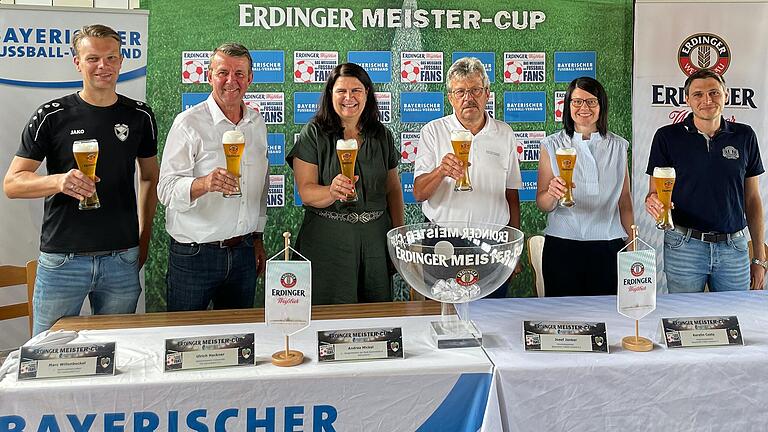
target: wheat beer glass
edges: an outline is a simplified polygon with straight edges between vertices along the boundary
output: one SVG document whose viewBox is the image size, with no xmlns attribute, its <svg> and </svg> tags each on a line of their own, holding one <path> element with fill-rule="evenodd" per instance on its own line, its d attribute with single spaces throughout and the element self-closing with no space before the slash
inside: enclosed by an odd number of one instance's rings
<svg viewBox="0 0 768 432">
<path fill-rule="evenodd" d="M 653 179 L 657 194 L 664 207 L 662 212 L 656 221 L 656 228 L 663 230 L 673 230 L 674 226 L 671 215 L 671 201 L 673 189 L 676 177 L 675 169 L 671 167 L 654 167 Z"/>
<path fill-rule="evenodd" d="M 336 150 L 340 165 L 342 175 L 350 179 L 354 182 L 354 172 L 356 160 L 358 152 L 358 145 L 356 139 L 339 139 L 336 144 Z M 356 202 L 358 199 L 356 192 L 353 192 L 347 195 L 343 202 Z"/>
<path fill-rule="evenodd" d="M 573 199 L 572 187 L 573 185 L 573 172 L 575 167 L 577 155 L 575 149 L 571 147 L 565 147 L 556 149 L 556 158 L 558 167 L 560 172 L 560 177 L 566 182 L 566 191 L 564 196 L 559 201 L 559 206 L 564 207 L 572 207 L 575 203 Z"/>
<path fill-rule="evenodd" d="M 97 139 L 89 139 L 87 140 L 78 140 L 73 143 L 73 153 L 79 170 L 95 182 L 96 174 L 96 166 L 99 152 Z M 83 198 L 79 203 L 79 210 L 88 210 L 101 208 L 98 196 L 95 191 L 92 196 Z"/>
<path fill-rule="evenodd" d="M 242 196 L 239 185 L 241 173 L 240 172 L 241 160 L 245 144 L 245 138 L 243 133 L 237 130 L 225 131 L 222 139 L 223 147 L 226 159 L 227 170 L 236 176 L 237 176 L 238 188 L 236 192 L 232 193 L 223 193 L 224 198 L 237 197 Z"/>
<path fill-rule="evenodd" d="M 469 158 L 472 142 L 472 135 L 470 131 L 466 130 L 453 130 L 451 133 L 451 143 L 455 156 L 462 162 L 464 169 L 464 174 L 456 182 L 454 189 L 456 191 L 473 191 L 469 175 Z"/>
</svg>

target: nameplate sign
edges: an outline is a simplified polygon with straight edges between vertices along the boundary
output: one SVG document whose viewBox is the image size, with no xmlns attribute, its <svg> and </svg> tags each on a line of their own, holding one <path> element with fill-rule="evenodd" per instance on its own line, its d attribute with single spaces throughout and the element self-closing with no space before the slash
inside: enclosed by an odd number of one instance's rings
<svg viewBox="0 0 768 432">
<path fill-rule="evenodd" d="M 179 338 L 165 339 L 165 372 L 193 369 L 241 366 L 250 366 L 254 365 L 255 350 L 254 333 L 236 334 Z"/>
<path fill-rule="evenodd" d="M 661 318 L 661 324 L 664 341 L 668 348 L 701 347 L 708 346 L 743 345 L 743 340 L 737 316 L 714 316 L 712 317 L 693 317 Z"/>
<path fill-rule="evenodd" d="M 526 351 L 550 351 L 573 352 L 589 352 L 608 353 L 609 351 L 606 333 L 606 325 L 602 322 L 541 321 L 540 321 L 523 321 L 524 346 Z"/>
<path fill-rule="evenodd" d="M 318 331 L 318 357 L 320 362 L 327 362 L 357 360 L 367 360 L 404 358 L 404 354 L 402 338 L 402 330 L 399 326 L 390 328 L 376 328 L 341 330 Z"/>
<path fill-rule="evenodd" d="M 18 375 L 18 380 L 64 377 L 102 375 L 115 375 L 115 342 L 102 343 L 76 344 L 25 346 L 21 347 Z"/>
</svg>

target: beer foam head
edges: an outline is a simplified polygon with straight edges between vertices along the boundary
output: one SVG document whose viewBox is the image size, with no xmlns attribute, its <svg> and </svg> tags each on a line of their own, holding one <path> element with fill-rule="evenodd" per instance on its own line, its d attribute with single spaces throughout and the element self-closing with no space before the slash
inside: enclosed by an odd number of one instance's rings
<svg viewBox="0 0 768 432">
<path fill-rule="evenodd" d="M 670 167 L 655 167 L 653 173 L 653 177 L 660 178 L 674 178 L 676 177 L 676 173 L 674 168 Z"/>
<path fill-rule="evenodd" d="M 358 148 L 358 144 L 356 139 L 349 139 L 345 140 L 343 139 L 339 139 L 336 144 L 336 149 L 341 150 L 355 150 Z"/>
<path fill-rule="evenodd" d="M 561 147 L 556 149 L 556 155 L 561 155 L 572 156 L 576 155 L 576 151 L 575 148 L 571 147 Z"/>
<path fill-rule="evenodd" d="M 468 130 L 452 130 L 451 133 L 451 141 L 471 141 L 472 139 L 472 135 L 470 131 Z"/>
<path fill-rule="evenodd" d="M 222 139 L 222 144 L 228 144 L 243 143 L 245 140 L 244 134 L 238 130 L 232 130 L 224 132 Z"/>
<path fill-rule="evenodd" d="M 90 152 L 98 152 L 98 141 L 94 139 L 89 139 L 87 140 L 78 140 L 73 143 L 73 152 L 81 153 Z"/>
</svg>

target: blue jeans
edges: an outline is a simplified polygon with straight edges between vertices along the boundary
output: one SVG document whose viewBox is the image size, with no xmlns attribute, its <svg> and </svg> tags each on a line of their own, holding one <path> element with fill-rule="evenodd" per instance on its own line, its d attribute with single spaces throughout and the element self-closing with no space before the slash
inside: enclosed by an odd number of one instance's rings
<svg viewBox="0 0 768 432">
<path fill-rule="evenodd" d="M 135 313 L 138 299 L 141 292 L 138 263 L 139 248 L 135 247 L 122 251 L 114 251 L 105 255 L 93 256 L 70 253 L 40 253 L 33 297 L 33 331 L 35 335 L 49 329 L 60 317 L 79 315 L 84 299 L 88 296 L 93 314 L 118 314 Z"/>
<path fill-rule="evenodd" d="M 212 301 L 214 309 L 253 308 L 257 273 L 253 237 L 248 234 L 238 246 L 221 248 L 216 245 L 200 244 L 184 244 L 170 238 L 168 269 L 166 276 L 167 289 L 166 298 L 168 311 L 181 311 L 206 310 Z"/>
<path fill-rule="evenodd" d="M 667 286 L 670 293 L 703 292 L 707 282 L 711 291 L 727 291 L 748 290 L 750 283 L 750 273 L 747 240 L 745 236 L 731 237 L 724 241 L 716 243 L 704 242 L 673 230 L 664 232 L 664 269 L 667 280 Z"/>
</svg>

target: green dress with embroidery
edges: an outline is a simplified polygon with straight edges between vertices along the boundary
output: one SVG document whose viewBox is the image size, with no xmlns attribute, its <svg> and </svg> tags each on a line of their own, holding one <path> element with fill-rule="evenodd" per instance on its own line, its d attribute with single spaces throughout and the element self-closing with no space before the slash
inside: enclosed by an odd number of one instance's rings
<svg viewBox="0 0 768 432">
<path fill-rule="evenodd" d="M 385 235 L 392 225 L 388 210 L 386 193 L 388 171 L 398 166 L 399 158 L 392 134 L 385 126 L 379 124 L 374 129 L 362 131 L 363 141 L 359 149 L 354 173 L 360 177 L 356 185 L 358 201 L 351 203 L 335 202 L 322 210 L 304 204 L 304 217 L 296 243 L 297 250 L 312 263 L 312 304 L 337 304 L 384 301 L 392 301 L 391 276 Z M 340 171 L 340 166 L 335 147 L 336 141 L 343 137 L 339 134 L 329 134 L 312 120 L 303 128 L 297 141 L 287 157 L 288 164 L 292 167 L 294 157 L 315 165 L 318 169 L 318 184 L 328 186 Z M 383 211 L 383 215 L 376 220 L 365 223 L 351 223 L 322 216 L 317 213 L 323 210 L 344 214 Z"/>
</svg>

